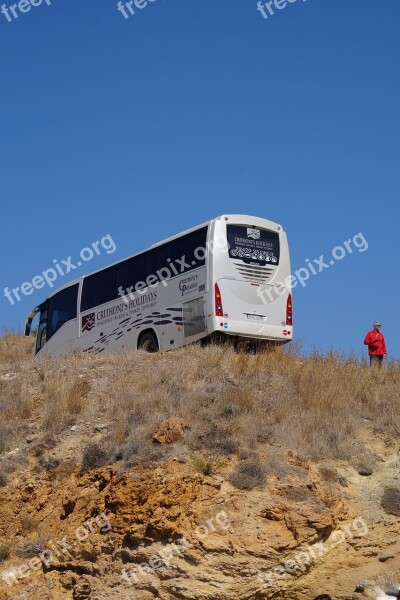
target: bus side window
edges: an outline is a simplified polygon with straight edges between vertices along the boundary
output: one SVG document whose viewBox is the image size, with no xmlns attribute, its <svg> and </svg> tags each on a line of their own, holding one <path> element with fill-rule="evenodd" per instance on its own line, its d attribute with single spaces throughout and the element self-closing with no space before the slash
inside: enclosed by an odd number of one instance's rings
<svg viewBox="0 0 400 600">
<path fill-rule="evenodd" d="M 117 282 L 117 265 L 108 268 L 91 275 L 84 277 L 81 305 L 81 311 L 85 311 L 113 300 L 118 297 Z"/>
</svg>

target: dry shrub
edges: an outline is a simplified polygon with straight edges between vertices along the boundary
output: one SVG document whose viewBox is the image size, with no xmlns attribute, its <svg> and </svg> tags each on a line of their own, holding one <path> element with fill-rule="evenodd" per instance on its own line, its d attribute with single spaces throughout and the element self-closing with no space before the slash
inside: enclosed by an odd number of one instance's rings
<svg viewBox="0 0 400 600">
<path fill-rule="evenodd" d="M 400 516 L 400 489 L 393 487 L 386 487 L 381 502 L 382 507 L 386 513 L 391 515 Z"/>
<path fill-rule="evenodd" d="M 122 460 L 122 469 L 124 469 L 135 465 L 158 462 L 158 461 L 172 454 L 172 447 L 168 445 L 165 446 L 154 443 L 143 434 L 129 437 L 126 444 L 122 445 L 113 453 L 114 457 L 114 460 Z M 110 451 L 112 454 L 112 448 L 109 443 Z"/>
<path fill-rule="evenodd" d="M 327 483 L 335 483 L 339 480 L 339 476 L 337 470 L 334 468 L 328 465 L 323 465 L 319 468 L 319 472 L 323 480 Z"/>
<path fill-rule="evenodd" d="M 15 553 L 17 557 L 25 559 L 35 557 L 42 553 L 46 548 L 46 544 L 47 540 L 41 536 L 35 540 L 29 540 L 25 542 L 18 544 L 15 548 Z"/>
<path fill-rule="evenodd" d="M 268 476 L 275 475 L 278 479 L 284 478 L 291 473 L 295 473 L 299 475 L 299 476 L 303 476 L 303 471 L 297 467 L 292 466 L 288 463 L 286 453 L 273 447 L 269 447 L 267 450 L 267 454 L 262 463 L 264 472 Z"/>
<path fill-rule="evenodd" d="M 103 466 L 112 462 L 112 457 L 108 454 L 106 450 L 95 443 L 88 445 L 85 449 L 83 453 L 82 460 L 82 472 L 84 472 Z"/>
<path fill-rule="evenodd" d="M 0 426 L 0 454 L 4 453 L 7 449 L 9 437 L 10 437 L 11 429 L 3 426 Z"/>
<path fill-rule="evenodd" d="M 214 423 L 200 422 L 199 424 L 195 424 L 191 431 L 186 434 L 186 439 L 190 447 L 195 450 L 205 449 L 216 454 L 222 454 L 227 455 L 236 453 L 239 448 L 239 444 L 231 437 L 229 427 L 220 427 Z"/>
<path fill-rule="evenodd" d="M 7 486 L 9 479 L 8 475 L 2 468 L 0 471 L 0 488 L 3 487 Z"/>
<path fill-rule="evenodd" d="M 258 487 L 264 487 L 265 483 L 265 474 L 262 466 L 260 462 L 254 460 L 252 461 L 240 462 L 236 467 L 235 471 L 229 475 L 229 481 L 236 487 L 240 489 L 252 489 Z"/>
<path fill-rule="evenodd" d="M 10 552 L 10 546 L 6 544 L 1 544 L 0 547 L 0 563 L 8 559 Z"/>
<path fill-rule="evenodd" d="M 45 456 L 40 456 L 38 459 L 37 466 L 36 464 L 36 469 L 39 473 L 41 470 L 48 471 L 52 471 L 57 470 L 60 464 L 60 460 L 52 456 L 47 458 L 43 457 Z"/>
</svg>

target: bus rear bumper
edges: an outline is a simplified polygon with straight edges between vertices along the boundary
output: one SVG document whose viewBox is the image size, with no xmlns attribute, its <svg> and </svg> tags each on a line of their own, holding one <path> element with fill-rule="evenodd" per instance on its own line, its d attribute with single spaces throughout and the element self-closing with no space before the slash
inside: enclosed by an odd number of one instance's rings
<svg viewBox="0 0 400 600">
<path fill-rule="evenodd" d="M 230 336 L 236 336 L 253 339 L 285 341 L 289 341 L 293 339 L 293 327 L 285 325 L 273 325 L 259 322 L 243 321 L 239 321 L 215 317 L 210 324 L 209 331 L 218 331 Z"/>
</svg>

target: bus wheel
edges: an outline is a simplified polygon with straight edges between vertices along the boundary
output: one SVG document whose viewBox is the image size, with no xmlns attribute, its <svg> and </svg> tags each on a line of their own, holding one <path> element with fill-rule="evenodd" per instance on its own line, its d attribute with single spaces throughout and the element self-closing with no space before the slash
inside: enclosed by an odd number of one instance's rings
<svg viewBox="0 0 400 600">
<path fill-rule="evenodd" d="M 139 341 L 138 346 L 138 350 L 143 350 L 150 353 L 158 352 L 159 348 L 158 342 L 156 337 L 152 332 L 148 332 L 143 334 Z"/>
</svg>

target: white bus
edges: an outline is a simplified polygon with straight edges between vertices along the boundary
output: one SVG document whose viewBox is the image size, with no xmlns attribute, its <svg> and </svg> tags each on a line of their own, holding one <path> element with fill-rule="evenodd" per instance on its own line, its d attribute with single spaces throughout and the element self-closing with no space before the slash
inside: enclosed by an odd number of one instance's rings
<svg viewBox="0 0 400 600">
<path fill-rule="evenodd" d="M 286 235 L 280 225 L 258 217 L 239 215 L 224 215 L 156 244 L 146 250 L 93 273 L 82 277 L 58 289 L 27 316 L 24 335 L 30 335 L 33 317 L 39 313 L 35 352 L 39 356 L 54 356 L 72 350 L 99 353 L 104 351 L 133 350 L 142 349 L 150 352 L 170 350 L 206 338 L 231 336 L 235 341 L 268 341 L 281 344 L 293 338 L 290 260 Z"/>
</svg>

